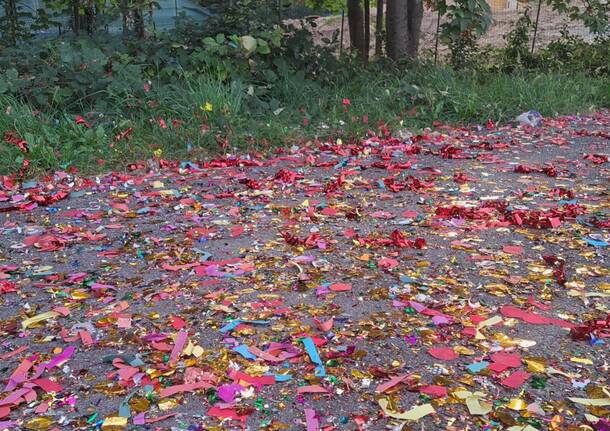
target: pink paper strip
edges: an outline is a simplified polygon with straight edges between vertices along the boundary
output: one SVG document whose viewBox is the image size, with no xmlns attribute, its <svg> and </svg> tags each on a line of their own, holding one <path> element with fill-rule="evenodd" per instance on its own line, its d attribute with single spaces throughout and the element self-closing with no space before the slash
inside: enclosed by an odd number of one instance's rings
<svg viewBox="0 0 610 431">
<path fill-rule="evenodd" d="M 376 389 L 377 394 L 378 393 L 382 393 L 398 384 L 403 382 L 409 378 L 411 374 L 403 374 L 405 375 L 398 376 L 393 378 L 387 382 L 379 385 Z"/>
<path fill-rule="evenodd" d="M 172 363 L 176 361 L 180 355 L 186 343 L 188 335 L 187 331 L 181 330 L 177 335 L 175 344 L 171 352 L 170 357 L 170 362 Z"/>
<path fill-rule="evenodd" d="M 212 385 L 206 382 L 198 382 L 196 383 L 177 385 L 165 388 L 160 392 L 160 397 L 163 398 L 171 396 L 177 393 L 191 391 L 204 388 L 205 389 L 213 387 Z"/>
<path fill-rule="evenodd" d="M 324 387 L 317 385 L 306 385 L 308 386 L 304 386 L 298 387 L 297 392 L 298 394 L 309 393 L 328 393 L 328 392 Z"/>
<path fill-rule="evenodd" d="M 315 410 L 311 409 L 304 409 L 307 427 L 307 431 L 319 431 L 320 429 L 320 424 L 318 419 L 317 419 Z"/>
</svg>

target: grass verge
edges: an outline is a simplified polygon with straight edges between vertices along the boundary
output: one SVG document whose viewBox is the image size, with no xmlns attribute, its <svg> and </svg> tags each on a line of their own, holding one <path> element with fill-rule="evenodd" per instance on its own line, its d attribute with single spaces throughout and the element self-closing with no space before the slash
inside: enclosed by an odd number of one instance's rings
<svg viewBox="0 0 610 431">
<path fill-rule="evenodd" d="M 344 139 L 360 136 L 384 123 L 391 128 L 422 129 L 437 121 L 447 124 L 481 123 L 489 119 L 499 122 L 510 121 L 521 112 L 532 109 L 540 111 L 544 116 L 585 113 L 610 106 L 610 86 L 606 77 L 595 78 L 582 75 L 541 74 L 505 75 L 469 72 L 460 74 L 446 69 L 420 66 L 401 72 L 386 72 L 380 66 L 357 73 L 353 79 L 323 86 L 298 76 L 285 77 L 269 87 L 266 94 L 254 96 L 248 84 L 239 82 L 216 82 L 203 77 L 158 88 L 153 87 L 143 99 L 130 98 L 110 99 L 108 112 L 81 113 L 87 124 L 83 124 L 73 112 L 68 113 L 59 109 L 52 112 L 37 112 L 21 101 L 7 97 L 0 97 L 0 132 L 11 132 L 27 141 L 30 153 L 24 154 L 13 143 L 0 143 L 0 174 L 16 173 L 26 157 L 30 162 L 29 176 L 72 167 L 87 175 L 109 169 L 123 169 L 128 163 L 149 158 L 160 149 L 164 158 L 190 160 L 227 151 L 265 151 L 276 147 L 297 144 L 310 139 L 340 137 Z"/>
</svg>

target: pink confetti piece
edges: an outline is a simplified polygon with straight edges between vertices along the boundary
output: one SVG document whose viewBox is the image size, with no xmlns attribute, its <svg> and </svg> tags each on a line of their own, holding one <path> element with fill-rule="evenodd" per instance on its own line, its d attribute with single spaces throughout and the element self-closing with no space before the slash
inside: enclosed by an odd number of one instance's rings
<svg viewBox="0 0 610 431">
<path fill-rule="evenodd" d="M 428 351 L 429 354 L 435 358 L 440 360 L 451 361 L 456 359 L 460 356 L 454 350 L 448 347 L 439 347 L 437 348 L 430 348 Z"/>
<path fill-rule="evenodd" d="M 524 384 L 529 378 L 530 374 L 524 371 L 516 371 L 506 378 L 501 381 L 500 383 L 505 386 L 512 388 L 517 388 Z"/>
<path fill-rule="evenodd" d="M 388 382 L 378 385 L 375 391 L 378 393 L 382 393 L 391 388 L 397 385 L 406 381 L 410 378 L 411 374 L 405 374 L 403 375 L 397 376 L 389 380 Z"/>
<path fill-rule="evenodd" d="M 337 292 L 351 291 L 352 289 L 352 285 L 347 283 L 334 283 L 329 286 L 329 290 Z"/>
<path fill-rule="evenodd" d="M 164 398 L 169 397 L 175 394 L 183 392 L 188 392 L 193 391 L 199 389 L 207 389 L 213 387 L 210 383 L 201 381 L 196 383 L 176 385 L 165 388 L 161 390 L 160 394 L 160 398 Z"/>
<path fill-rule="evenodd" d="M 178 358 L 183 350 L 187 340 L 188 334 L 186 330 L 182 330 L 177 333 L 175 344 L 171 352 L 170 357 L 170 363 L 174 363 Z"/>
<path fill-rule="evenodd" d="M 319 431 L 320 429 L 320 423 L 318 418 L 317 417 L 315 410 L 311 409 L 305 409 L 304 412 L 305 412 L 305 416 L 307 428 L 307 431 Z"/>
<path fill-rule="evenodd" d="M 546 325 L 551 325 L 558 326 L 570 329 L 576 326 L 570 322 L 559 319 L 553 318 L 549 318 L 545 316 L 535 313 L 531 313 L 518 308 L 513 306 L 502 306 L 500 309 L 500 313 L 506 317 L 510 317 L 519 319 L 531 324 Z"/>
<path fill-rule="evenodd" d="M 328 393 L 328 390 L 327 390 L 323 387 L 319 385 L 305 385 L 307 386 L 302 386 L 298 387 L 297 392 L 298 394 L 309 393 Z"/>
</svg>

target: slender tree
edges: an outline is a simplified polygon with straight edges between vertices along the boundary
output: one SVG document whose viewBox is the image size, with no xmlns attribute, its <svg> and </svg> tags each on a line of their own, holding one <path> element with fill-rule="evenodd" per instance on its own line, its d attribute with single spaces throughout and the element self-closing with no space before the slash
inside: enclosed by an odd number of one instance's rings
<svg viewBox="0 0 610 431">
<path fill-rule="evenodd" d="M 132 11 L 135 32 L 138 38 L 143 39 L 145 36 L 145 25 L 143 9 L 138 4 L 138 7 L 134 8 Z"/>
<path fill-rule="evenodd" d="M 377 10 L 376 14 L 375 35 L 375 54 L 377 57 L 381 57 L 383 53 L 383 35 L 384 13 L 384 0 L 377 0 L 376 8 Z"/>
<path fill-rule="evenodd" d="M 84 10 L 84 26 L 88 34 L 92 35 L 95 30 L 95 22 L 96 12 L 94 2 L 93 0 L 88 0 Z"/>
<path fill-rule="evenodd" d="M 120 0 L 120 7 L 122 18 L 122 33 L 125 38 L 128 36 L 129 27 L 128 26 L 128 17 L 129 15 L 128 0 Z"/>
<path fill-rule="evenodd" d="M 394 60 L 415 59 L 418 52 L 421 29 L 421 24 L 423 16 L 423 0 L 387 0 L 387 8 L 386 31 L 387 42 L 386 46 L 388 56 Z"/>
<path fill-rule="evenodd" d="M 351 48 L 359 54 L 364 59 L 364 15 L 360 0 L 347 0 L 348 18 L 348 24 Z"/>
<path fill-rule="evenodd" d="M 72 29 L 75 34 L 79 34 L 82 27 L 82 20 L 80 11 L 81 7 L 80 1 L 78 0 L 71 0 L 72 6 Z"/>
<path fill-rule="evenodd" d="M 10 45 L 16 45 L 17 41 L 17 37 L 19 25 L 18 11 L 17 4 L 16 0 L 6 0 L 4 4 L 5 20 L 6 31 L 5 32 L 8 41 Z"/>
<path fill-rule="evenodd" d="M 363 60 L 367 63 L 369 58 L 370 44 L 370 0 L 364 0 L 364 31 L 363 52 L 362 50 Z"/>
</svg>

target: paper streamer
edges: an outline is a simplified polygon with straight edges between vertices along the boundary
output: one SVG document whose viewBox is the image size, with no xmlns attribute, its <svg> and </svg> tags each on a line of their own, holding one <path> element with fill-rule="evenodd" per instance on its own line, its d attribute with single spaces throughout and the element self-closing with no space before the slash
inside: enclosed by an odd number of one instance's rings
<svg viewBox="0 0 610 431">
<path fill-rule="evenodd" d="M 181 330 L 176 337 L 175 344 L 170 355 L 170 363 L 174 363 L 178 359 L 184 348 L 188 337 L 187 331 Z"/>
<path fill-rule="evenodd" d="M 431 404 L 426 404 L 415 407 L 403 413 L 399 413 L 388 409 L 388 405 L 389 403 L 387 399 L 381 397 L 378 402 L 383 411 L 386 416 L 402 420 L 411 420 L 416 421 L 430 414 L 435 413 L 435 409 L 433 408 Z"/>
<path fill-rule="evenodd" d="M 320 377 L 325 377 L 326 373 L 325 368 L 323 364 L 313 341 L 311 338 L 304 338 L 302 341 L 307 352 L 311 360 L 316 366 L 315 372 L 315 376 Z"/>
</svg>

